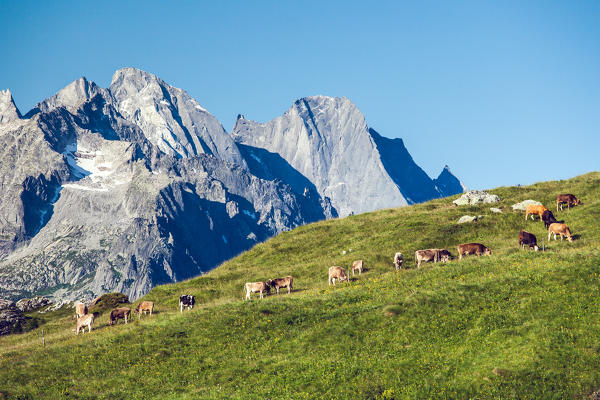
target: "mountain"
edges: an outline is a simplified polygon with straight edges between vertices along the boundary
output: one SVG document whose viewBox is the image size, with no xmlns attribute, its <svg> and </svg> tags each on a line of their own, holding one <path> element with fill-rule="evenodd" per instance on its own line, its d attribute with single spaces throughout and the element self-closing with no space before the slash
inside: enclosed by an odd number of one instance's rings
<svg viewBox="0 0 600 400">
<path fill-rule="evenodd" d="M 407 205 L 457 193 L 463 190 L 454 191 L 455 186 L 449 185 L 441 191 L 421 168 L 417 166 L 406 149 L 401 139 L 387 139 L 368 127 L 363 115 L 353 103 L 346 98 L 314 96 L 298 100 L 282 116 L 265 123 L 258 123 L 239 116 L 232 131 L 232 135 L 241 148 L 252 171 L 258 173 L 247 156 L 257 159 L 260 152 L 280 157 L 303 178 L 314 184 L 314 188 L 322 198 L 329 198 L 340 216 L 386 208 Z M 270 173 L 285 181 L 286 169 L 274 168 Z"/>
<path fill-rule="evenodd" d="M 282 117 L 263 125 L 238 117 L 232 136 L 227 133 L 218 120 L 183 90 L 171 86 L 154 75 L 131 67 L 116 71 L 107 89 L 81 77 L 21 116 L 8 90 L 0 94 L 0 297 L 16 299 L 42 293 L 59 302 L 92 298 L 105 292 L 120 291 L 134 299 L 146 293 L 157 284 L 183 280 L 205 272 L 274 235 L 311 222 L 386 207 L 406 205 L 445 195 L 458 188 L 448 176 L 438 188 L 414 162 L 400 139 L 385 139 L 367 126 L 362 114 L 348 99 L 319 96 L 300 100 Z"/>
</svg>

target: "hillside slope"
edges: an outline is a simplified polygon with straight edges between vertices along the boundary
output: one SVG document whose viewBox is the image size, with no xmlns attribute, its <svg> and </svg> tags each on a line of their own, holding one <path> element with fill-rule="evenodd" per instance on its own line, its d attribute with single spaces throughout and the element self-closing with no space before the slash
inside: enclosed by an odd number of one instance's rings
<svg viewBox="0 0 600 400">
<path fill-rule="evenodd" d="M 600 173 L 595 172 L 566 181 L 547 182 L 525 187 L 505 187 L 490 191 L 501 197 L 504 214 L 490 214 L 489 205 L 454 207 L 449 197 L 410 207 L 385 210 L 302 226 L 260 244 L 202 277 L 155 288 L 142 299 L 155 301 L 158 313 L 130 324 L 108 327 L 106 314 L 100 317 L 92 334 L 76 336 L 71 332 L 75 321 L 64 311 L 41 317 L 39 329 L 23 334 L 0 338 L 0 390 L 10 398 L 223 398 L 345 398 L 349 399 L 496 398 L 585 398 L 600 387 L 600 283 L 600 224 Z M 541 221 L 525 221 L 524 214 L 510 211 L 510 205 L 531 197 L 552 209 L 556 193 L 571 192 L 583 200 L 581 206 L 554 214 L 569 225 L 576 236 L 574 243 L 544 240 L 545 252 L 521 251 L 517 244 L 518 230 L 525 229 L 546 240 Z M 457 243 L 480 241 L 492 248 L 492 257 L 469 257 L 444 264 L 428 264 L 417 270 L 412 256 L 417 248 L 446 247 L 455 255 Z M 242 301 L 242 283 L 290 274 L 295 277 L 295 290 L 291 295 L 269 296 L 265 300 Z M 353 259 L 364 259 L 367 271 L 349 283 L 327 287 L 327 268 L 332 265 L 349 266 Z M 181 315 L 176 311 L 179 294 L 196 294 L 198 307 Z M 408 269 L 396 273 L 391 265 L 394 252 L 403 251 Z M 486 216 L 475 224 L 455 224 L 463 214 L 482 214 Z M 46 348 L 40 345 L 41 328 L 45 329 Z"/>
</svg>

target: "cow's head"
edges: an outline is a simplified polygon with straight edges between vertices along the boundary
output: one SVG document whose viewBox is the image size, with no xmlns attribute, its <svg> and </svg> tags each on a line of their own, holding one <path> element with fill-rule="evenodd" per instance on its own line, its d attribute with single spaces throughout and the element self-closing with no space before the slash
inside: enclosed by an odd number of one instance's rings
<svg viewBox="0 0 600 400">
<path fill-rule="evenodd" d="M 532 247 L 534 251 L 539 251 L 539 247 L 536 245 L 538 244 L 531 246 L 529 247 Z"/>
<path fill-rule="evenodd" d="M 492 254 L 491 249 L 490 249 L 486 247 L 484 251 L 484 254 L 488 256 L 490 256 Z"/>
</svg>

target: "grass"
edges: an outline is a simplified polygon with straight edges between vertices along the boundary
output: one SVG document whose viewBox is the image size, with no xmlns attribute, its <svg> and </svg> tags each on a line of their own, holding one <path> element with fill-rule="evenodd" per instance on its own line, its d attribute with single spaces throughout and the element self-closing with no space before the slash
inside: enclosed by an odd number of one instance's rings
<svg viewBox="0 0 600 400">
<path fill-rule="evenodd" d="M 109 328 L 106 314 L 99 317 L 92 334 L 75 336 L 72 309 L 42 316 L 37 330 L 0 338 L 0 390 L 7 398 L 206 399 L 302 398 L 351 399 L 496 398 L 540 399 L 586 398 L 600 387 L 600 247 L 597 242 L 600 236 L 600 173 L 591 173 L 567 181 L 545 182 L 526 187 L 505 187 L 490 191 L 502 197 L 503 214 L 492 214 L 488 205 L 453 208 L 450 197 L 406 208 L 384 210 L 300 227 L 263 243 L 205 275 L 180 283 L 156 287 L 141 300 L 154 300 L 156 315 Z M 578 238 L 573 242 L 548 241 L 542 221 L 524 220 L 524 213 L 511 212 L 510 204 L 532 198 L 553 209 L 556 193 L 572 192 L 582 199 L 583 205 L 554 214 L 567 223 Z M 413 254 L 420 248 L 446 247 L 455 255 L 457 243 L 479 241 L 493 249 L 492 257 L 473 257 L 415 268 Z M 295 292 L 248 302 L 242 301 L 244 283 L 293 274 Z M 364 259 L 366 271 L 348 283 L 327 287 L 327 268 L 332 265 L 350 266 L 354 259 Z M 545 240 L 546 252 L 519 251 L 517 242 L 519 229 L 524 229 Z M 176 309 L 180 294 L 195 294 L 197 307 L 181 315 Z M 396 251 L 402 251 L 407 269 L 396 272 L 391 260 Z M 464 214 L 486 215 L 480 222 L 458 225 L 456 221 Z M 41 329 L 45 330 L 46 347 L 41 347 Z"/>
</svg>

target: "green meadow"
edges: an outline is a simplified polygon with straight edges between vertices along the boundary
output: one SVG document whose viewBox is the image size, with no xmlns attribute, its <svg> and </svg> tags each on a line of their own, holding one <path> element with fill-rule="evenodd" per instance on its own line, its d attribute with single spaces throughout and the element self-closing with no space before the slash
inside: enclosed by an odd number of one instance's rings
<svg viewBox="0 0 600 400">
<path fill-rule="evenodd" d="M 92 334 L 76 335 L 72 308 L 43 314 L 31 313 L 38 326 L 29 332 L 0 337 L 0 399 L 496 399 L 586 399 L 600 387 L 600 173 L 596 172 L 563 181 L 544 182 L 525 187 L 502 187 L 489 191 L 501 197 L 502 214 L 491 213 L 488 205 L 454 207 L 452 203 L 456 196 L 408 207 L 385 210 L 311 224 L 281 234 L 228 261 L 206 275 L 182 282 L 157 287 L 141 299 L 155 301 L 155 314 L 125 325 L 108 326 L 108 312 L 98 316 Z M 540 200 L 571 228 L 575 242 L 547 240 L 547 232 L 539 219 L 526 221 L 523 212 L 513 212 L 510 205 L 528 199 Z M 447 248 L 455 256 L 458 243 L 482 242 L 493 250 L 490 257 L 469 256 L 446 263 L 428 263 L 416 270 L 414 255 L 416 249 Z M 293 275 L 295 291 L 244 301 L 243 283 Z M 328 287 L 326 270 L 334 264 L 348 268 L 355 259 L 364 259 L 365 271 L 348 282 Z M 546 250 L 540 253 L 518 248 L 518 233 L 522 228 L 535 234 Z M 583 201 L 581 206 L 556 212 L 555 200 L 557 193 L 573 193 Z M 196 295 L 196 308 L 180 314 L 177 299 L 183 294 Z M 404 254 L 404 269 L 397 273 L 391 261 L 397 250 Z M 480 221 L 458 225 L 456 221 L 463 215 L 485 215 Z"/>
</svg>

